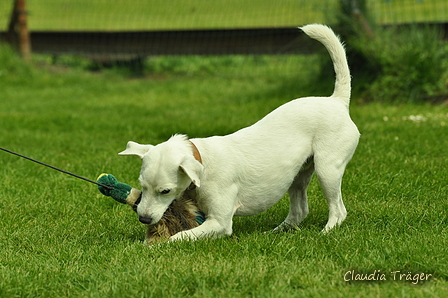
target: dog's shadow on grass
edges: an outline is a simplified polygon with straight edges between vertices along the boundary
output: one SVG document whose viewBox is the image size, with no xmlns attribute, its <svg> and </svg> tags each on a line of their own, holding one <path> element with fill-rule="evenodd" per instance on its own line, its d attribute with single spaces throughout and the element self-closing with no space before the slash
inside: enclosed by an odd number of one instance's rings
<svg viewBox="0 0 448 298">
<path fill-rule="evenodd" d="M 288 214 L 289 210 L 289 197 L 286 195 L 283 199 L 266 211 L 258 215 L 246 217 L 234 217 L 233 224 L 233 234 L 236 236 L 246 234 L 272 232 L 276 227 L 282 223 Z M 295 233 L 301 230 L 316 230 L 321 231 L 324 227 L 328 218 L 327 219 L 328 213 L 325 203 L 323 202 L 318 203 L 313 201 L 313 206 L 310 206 L 310 212 L 308 215 L 298 227 L 298 229 L 293 229 L 284 232 L 291 233 Z"/>
<path fill-rule="evenodd" d="M 278 225 L 282 223 L 285 218 L 287 214 L 287 211 L 283 213 L 274 213 L 269 211 L 259 215 L 248 217 L 238 217 L 234 218 L 233 227 L 233 235 L 237 237 L 243 235 L 247 234 L 260 233 L 266 234 L 275 233 L 274 230 Z M 277 233 L 296 233 L 302 230 L 312 230 L 321 231 L 325 225 L 326 221 L 325 215 L 316 214 L 312 216 L 310 215 L 299 225 L 297 229 L 293 229 L 285 231 L 281 231 Z"/>
</svg>

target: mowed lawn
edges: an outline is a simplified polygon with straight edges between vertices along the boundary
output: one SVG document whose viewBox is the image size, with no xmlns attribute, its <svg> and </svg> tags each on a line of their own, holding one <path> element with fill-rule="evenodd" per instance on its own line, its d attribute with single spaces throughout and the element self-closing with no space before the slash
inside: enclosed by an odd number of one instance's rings
<svg viewBox="0 0 448 298">
<path fill-rule="evenodd" d="M 440 105 L 412 105 L 362 104 L 354 97 L 351 107 L 351 114 L 362 135 L 358 149 L 345 174 L 342 192 L 349 216 L 342 226 L 325 235 L 320 232 L 326 222 L 328 210 L 317 180 L 313 179 L 309 190 L 310 214 L 297 231 L 276 234 L 266 233 L 282 221 L 289 211 L 287 196 L 267 212 L 253 217 L 235 218 L 233 236 L 219 239 L 166 244 L 150 247 L 143 244 L 145 228 L 129 208 L 99 194 L 94 185 L 0 151 L 0 297 L 186 297 L 445 297 L 448 293 L 448 190 L 447 186 L 448 108 Z M 24 65 L 3 47 L 0 71 L 0 108 L 1 146 L 92 179 L 104 172 L 112 173 L 121 181 L 138 187 L 139 158 L 117 156 L 129 140 L 145 143 L 160 143 L 175 133 L 187 133 L 191 138 L 227 134 L 253 123 L 281 104 L 301 95 L 330 95 L 333 85 L 323 86 L 314 80 L 319 57 L 275 57 L 167 58 L 152 60 L 146 65 L 151 71 L 143 78 L 130 78 L 113 71 L 93 72 L 56 65 L 29 67 Z"/>
</svg>

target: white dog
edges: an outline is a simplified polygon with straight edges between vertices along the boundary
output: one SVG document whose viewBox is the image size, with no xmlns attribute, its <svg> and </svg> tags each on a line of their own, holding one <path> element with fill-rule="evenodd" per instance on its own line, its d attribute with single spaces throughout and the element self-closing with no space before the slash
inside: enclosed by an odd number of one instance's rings
<svg viewBox="0 0 448 298">
<path fill-rule="evenodd" d="M 312 174 L 316 172 L 329 206 L 329 218 L 323 232 L 328 231 L 343 221 L 347 213 L 341 196 L 341 184 L 344 171 L 358 144 L 359 132 L 349 116 L 350 84 L 351 79 L 344 48 L 338 38 L 328 26 L 313 24 L 300 28 L 309 36 L 321 42 L 327 49 L 333 62 L 336 78 L 334 93 L 329 97 L 310 97 L 293 100 L 281 106 L 253 125 L 226 136 L 217 136 L 189 140 L 183 135 L 175 135 L 166 142 L 154 146 L 128 142 L 127 147 L 120 155 L 136 155 L 142 158 L 142 167 L 139 178 L 143 194 L 137 209 L 139 220 L 146 224 L 154 224 L 158 222 L 172 201 L 180 197 L 184 191 L 190 192 L 197 200 L 199 207 L 206 215 L 206 221 L 198 227 L 175 234 L 170 239 L 196 239 L 202 237 L 215 237 L 232 234 L 232 217 L 254 215 L 266 210 L 279 201 L 287 191 L 290 197 L 290 208 L 288 216 L 276 229 L 281 230 L 298 226 L 308 213 L 307 190 Z"/>
</svg>

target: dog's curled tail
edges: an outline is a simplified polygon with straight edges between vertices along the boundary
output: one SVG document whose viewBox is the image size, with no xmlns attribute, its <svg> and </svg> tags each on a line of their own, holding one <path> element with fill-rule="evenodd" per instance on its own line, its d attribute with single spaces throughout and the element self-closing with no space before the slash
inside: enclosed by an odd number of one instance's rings
<svg viewBox="0 0 448 298">
<path fill-rule="evenodd" d="M 299 28 L 305 32 L 310 37 L 317 40 L 323 44 L 329 53 L 333 63 L 336 75 L 336 79 L 334 91 L 332 97 L 339 99 L 348 107 L 349 105 L 351 89 L 351 78 L 344 47 L 339 39 L 332 30 L 332 29 L 324 25 L 318 24 L 311 24 Z"/>
</svg>

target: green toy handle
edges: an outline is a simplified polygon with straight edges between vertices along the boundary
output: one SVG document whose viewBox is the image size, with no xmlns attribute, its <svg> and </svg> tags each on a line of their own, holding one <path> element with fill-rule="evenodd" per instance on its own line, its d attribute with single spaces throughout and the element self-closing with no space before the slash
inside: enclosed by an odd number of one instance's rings
<svg viewBox="0 0 448 298">
<path fill-rule="evenodd" d="M 98 185 L 98 189 L 103 195 L 111 197 L 118 202 L 123 204 L 127 203 L 126 199 L 131 192 L 132 187 L 124 183 L 120 183 L 113 175 L 104 173 L 98 177 L 97 182 L 105 185 L 115 187 L 111 189 Z"/>
</svg>

